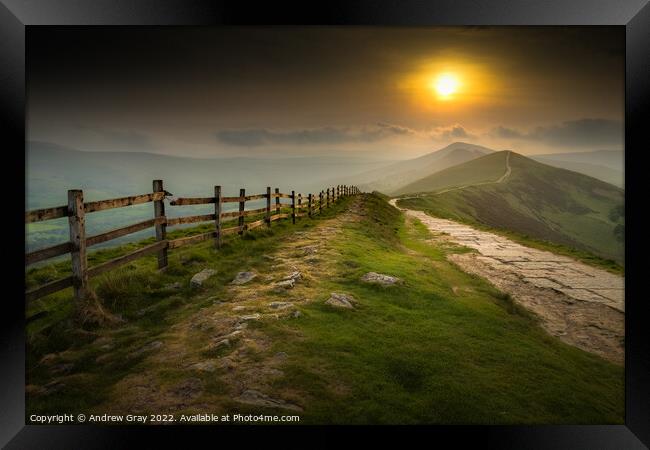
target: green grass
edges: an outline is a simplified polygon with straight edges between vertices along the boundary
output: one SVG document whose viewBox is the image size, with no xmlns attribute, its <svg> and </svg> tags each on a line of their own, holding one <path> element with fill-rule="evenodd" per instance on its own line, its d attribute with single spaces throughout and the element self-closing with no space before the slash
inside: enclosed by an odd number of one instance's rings
<svg viewBox="0 0 650 450">
<path fill-rule="evenodd" d="M 91 285 L 106 310 L 124 320 L 123 324 L 113 328 L 86 329 L 73 321 L 73 299 L 71 289 L 66 289 L 32 302 L 27 309 L 27 369 L 26 384 L 43 386 L 57 378 L 41 360 L 46 355 L 56 354 L 63 360 L 74 364 L 65 381 L 65 389 L 46 396 L 29 396 L 27 403 L 27 417 L 32 413 L 86 412 L 94 406 L 106 400 L 111 386 L 126 375 L 138 370 L 144 356 L 132 358 L 128 356 L 144 345 L 157 339 L 172 325 L 186 318 L 199 309 L 226 295 L 225 288 L 237 272 L 265 264 L 264 255 L 270 253 L 295 231 L 309 229 L 321 221 L 333 217 L 346 207 L 349 199 L 345 199 L 313 218 L 300 218 L 294 227 L 290 219 L 273 222 L 271 229 L 263 227 L 245 233 L 243 239 L 236 235 L 227 236 L 221 249 L 216 250 L 212 241 L 175 249 L 169 252 L 169 265 L 164 272 L 157 271 L 156 256 L 144 257 L 117 269 L 90 280 Z M 27 286 L 34 286 L 70 274 L 70 261 L 61 261 L 56 263 L 28 270 L 26 274 Z M 88 255 L 90 267 L 151 243 L 152 239 L 108 249 L 99 250 Z M 189 288 L 189 279 L 203 268 L 212 268 L 218 273 L 205 282 L 205 288 L 198 293 Z M 193 235 L 212 230 L 213 223 L 196 227 L 174 230 L 167 233 L 170 239 Z M 97 362 L 96 358 L 106 353 L 96 339 L 105 336 L 112 337 L 109 362 Z M 177 282 L 182 284 L 181 289 L 173 289 L 168 286 Z M 247 217 L 247 223 L 258 217 Z"/>
<path fill-rule="evenodd" d="M 396 195 L 407 194 L 422 192 L 429 192 L 472 184 L 497 181 L 504 173 L 505 169 L 505 160 L 507 152 L 503 151 L 494 153 L 453 166 L 428 176 L 402 187 L 393 193 Z"/>
<path fill-rule="evenodd" d="M 277 322 L 264 324 L 265 331 L 276 338 L 272 352 L 283 351 L 290 355 L 287 375 L 277 383 L 278 388 L 302 389 L 309 393 L 309 410 L 302 416 L 305 423 L 480 423 L 484 424 L 577 423 L 623 423 L 623 369 L 600 358 L 564 344 L 546 334 L 529 314 L 514 305 L 511 299 L 481 280 L 461 272 L 444 260 L 445 251 L 424 242 L 429 233 L 421 224 L 404 222 L 401 216 L 377 197 L 368 197 L 366 205 L 371 214 L 358 224 L 350 226 L 338 246 L 342 254 L 336 274 L 323 281 L 322 297 L 304 309 L 306 319 L 289 324 Z M 360 284 L 358 278 L 369 270 L 399 276 L 405 284 L 384 288 Z M 322 303 L 334 291 L 351 293 L 360 302 L 356 310 L 333 310 Z M 286 338 L 297 331 L 302 336 L 299 340 Z"/>
<path fill-rule="evenodd" d="M 270 338 L 269 356 L 283 350 L 289 356 L 281 368 L 284 374 L 273 382 L 273 390 L 299 392 L 306 412 L 300 413 L 302 423 L 374 424 L 471 423 L 493 424 L 568 423 L 623 423 L 624 378 L 622 368 L 550 337 L 536 324 L 535 319 L 483 280 L 466 274 L 445 260 L 445 254 L 462 250 L 428 244 L 429 233 L 421 223 L 406 219 L 380 195 L 364 195 L 361 221 L 346 223 L 342 234 L 330 242 L 341 255 L 328 263 L 327 271 L 315 281 L 318 295 L 300 308 L 303 314 L 299 319 L 266 321 L 250 325 Z M 170 251 L 170 267 L 162 273 L 155 270 L 155 258 L 142 258 L 124 269 L 93 280 L 93 285 L 106 307 L 128 321 L 112 330 L 81 330 L 69 320 L 70 293 L 59 293 L 31 306 L 28 315 L 46 311 L 28 324 L 28 384 L 43 385 L 53 377 L 39 361 L 43 355 L 58 352 L 75 363 L 64 390 L 48 396 L 28 396 L 27 413 L 84 412 L 107 400 L 111 386 L 125 376 L 143 369 L 144 360 L 127 356 L 146 343 L 156 340 L 164 331 L 225 294 L 225 286 L 237 271 L 262 268 L 265 255 L 273 252 L 281 238 L 289 238 L 294 230 L 308 229 L 321 220 L 302 219 L 295 227 L 284 221 L 267 230 L 251 233 L 249 239 L 230 238 L 222 250 L 216 252 L 210 242 Z M 359 278 L 369 270 L 401 277 L 404 283 L 385 288 L 359 283 Z M 355 310 L 336 310 L 324 304 L 330 292 L 347 292 L 358 300 Z M 215 268 L 218 274 L 207 282 L 207 289 L 196 293 L 186 287 L 190 276 L 205 267 Z M 113 338 L 112 358 L 105 362 L 96 362 L 103 352 L 96 336 L 109 333 Z M 226 389 L 217 372 L 206 376 L 206 389 L 223 395 Z M 322 217 L 331 217 L 347 205 L 346 199 Z M 184 286 L 179 292 L 164 287 L 179 280 Z M 167 376 L 177 379 L 179 371 L 170 369 Z M 47 267 L 31 272 L 33 280 Z M 141 318 L 137 311 L 154 307 Z M 267 354 L 250 354 L 261 361 Z"/>
<path fill-rule="evenodd" d="M 526 246 L 573 258 L 593 267 L 600 268 L 619 275 L 624 275 L 624 267 L 617 261 L 597 255 L 592 252 L 560 243 L 538 238 L 525 233 L 506 228 L 502 226 L 490 226 L 474 218 L 469 209 L 457 211 L 455 202 L 449 202 L 447 197 L 422 197 L 403 200 L 399 200 L 398 204 L 403 207 L 421 210 L 431 215 L 463 223 L 484 231 L 488 231 L 505 237 Z"/>
</svg>

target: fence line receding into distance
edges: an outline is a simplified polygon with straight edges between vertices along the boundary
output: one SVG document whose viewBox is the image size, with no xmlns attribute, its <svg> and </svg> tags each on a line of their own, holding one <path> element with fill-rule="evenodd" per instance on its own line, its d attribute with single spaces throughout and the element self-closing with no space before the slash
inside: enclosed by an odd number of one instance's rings
<svg viewBox="0 0 650 450">
<path fill-rule="evenodd" d="M 25 257 L 25 266 L 68 253 L 71 255 L 72 275 L 42 285 L 26 291 L 26 301 L 30 301 L 72 286 L 76 300 L 87 296 L 89 285 L 88 279 L 147 255 L 157 254 L 159 270 L 166 267 L 168 250 L 214 238 L 216 248 L 221 246 L 223 236 L 236 233 L 242 235 L 247 231 L 265 225 L 269 227 L 273 221 L 288 218 L 295 224 L 297 218 L 307 216 L 311 217 L 334 204 L 338 199 L 360 193 L 356 186 L 340 185 L 321 191 L 317 194 L 281 193 L 277 187 L 273 193 L 268 186 L 265 193 L 249 195 L 242 188 L 238 197 L 223 197 L 221 186 L 214 186 L 214 197 L 179 197 L 170 201 L 169 206 L 215 204 L 214 213 L 182 217 L 166 218 L 164 200 L 173 195 L 163 189 L 163 180 L 153 180 L 153 193 L 84 203 L 82 190 L 68 190 L 68 205 L 29 211 L 25 213 L 25 223 L 30 223 L 68 217 L 70 238 L 67 242 L 27 253 Z M 154 218 L 87 237 L 85 233 L 85 214 L 105 210 L 141 204 L 150 202 L 154 204 Z M 87 254 L 88 247 L 143 230 L 155 227 L 156 242 L 129 253 L 89 268 Z M 170 240 L 166 236 L 168 226 L 214 221 L 215 229 L 206 233 Z M 266 199 L 265 208 L 245 210 L 246 201 Z M 223 212 L 224 203 L 238 203 L 238 210 Z M 224 228 L 222 223 L 237 220 L 237 226 Z M 262 218 L 251 222 L 245 223 L 246 216 L 258 216 Z M 282 203 L 280 199 L 288 199 L 291 203 Z"/>
</svg>

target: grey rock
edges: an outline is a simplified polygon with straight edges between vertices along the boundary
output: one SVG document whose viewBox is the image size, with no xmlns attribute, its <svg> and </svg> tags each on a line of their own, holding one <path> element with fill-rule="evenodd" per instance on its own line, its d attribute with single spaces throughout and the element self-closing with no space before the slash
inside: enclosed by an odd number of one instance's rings
<svg viewBox="0 0 650 450">
<path fill-rule="evenodd" d="M 353 304 L 355 300 L 350 296 L 346 294 L 338 293 L 331 293 L 330 297 L 325 303 L 331 306 L 339 308 L 343 308 L 352 309 L 354 308 Z"/>
<path fill-rule="evenodd" d="M 238 397 L 234 399 L 239 402 L 256 406 L 278 408 L 296 411 L 302 411 L 303 409 L 297 405 L 291 404 L 283 400 L 275 399 L 272 398 L 267 395 L 255 390 L 250 389 L 245 391 Z"/>
<path fill-rule="evenodd" d="M 256 273 L 249 271 L 245 271 L 247 272 L 239 272 L 236 276 L 232 281 L 231 284 L 237 285 L 241 285 L 247 283 L 257 277 Z"/>
<path fill-rule="evenodd" d="M 291 315 L 291 317 L 296 318 L 298 318 L 302 316 L 302 315 L 301 311 L 298 310 L 294 311 Z"/>
<path fill-rule="evenodd" d="M 197 288 L 202 286 L 204 282 L 216 273 L 216 271 L 212 269 L 204 269 L 193 276 L 190 282 L 190 287 Z"/>
<path fill-rule="evenodd" d="M 275 289 L 277 290 L 290 289 L 294 287 L 296 282 L 292 279 L 288 279 L 290 280 L 286 280 L 280 281 L 274 284 Z"/>
<path fill-rule="evenodd" d="M 387 286 L 389 285 L 393 285 L 401 281 L 401 279 L 389 275 L 381 274 L 373 272 L 369 272 L 362 276 L 361 280 L 368 283 L 372 283 L 379 284 Z"/>
<path fill-rule="evenodd" d="M 293 304 L 289 302 L 273 302 L 268 304 L 268 306 L 272 309 L 274 309 L 281 310 L 293 307 Z"/>
<path fill-rule="evenodd" d="M 240 316 L 240 321 L 242 321 L 259 320 L 261 317 L 262 316 L 258 313 L 248 315 Z"/>
<path fill-rule="evenodd" d="M 189 368 L 195 370 L 209 372 L 214 372 L 216 369 L 216 364 L 212 361 L 203 361 L 190 365 Z"/>
<path fill-rule="evenodd" d="M 182 283 L 180 282 L 173 282 L 175 283 L 171 283 L 164 286 L 164 289 L 171 290 L 169 289 L 177 290 L 182 288 Z"/>
<path fill-rule="evenodd" d="M 239 337 L 242 333 L 242 331 L 240 330 L 236 330 L 226 335 L 222 336 L 222 338 L 233 339 Z"/>
<path fill-rule="evenodd" d="M 217 350 L 221 348 L 230 347 L 231 343 L 230 339 L 226 338 L 225 338 L 209 344 L 207 348 L 212 351 L 213 350 Z"/>
<path fill-rule="evenodd" d="M 302 278 L 302 276 L 300 272 L 299 271 L 295 271 L 290 274 L 286 276 L 281 280 L 285 281 L 289 281 L 290 280 L 296 282 Z"/>
</svg>

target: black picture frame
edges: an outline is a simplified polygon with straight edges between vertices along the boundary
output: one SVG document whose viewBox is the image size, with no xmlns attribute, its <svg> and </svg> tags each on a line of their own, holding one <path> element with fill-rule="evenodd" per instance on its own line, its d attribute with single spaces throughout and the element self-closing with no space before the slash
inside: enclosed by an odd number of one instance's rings
<svg viewBox="0 0 650 450">
<path fill-rule="evenodd" d="M 471 443 L 500 448 L 606 448 L 619 449 L 646 448 L 650 443 L 650 355 L 647 323 L 650 319 L 644 296 L 644 260 L 646 253 L 643 237 L 643 211 L 645 167 L 642 163 L 643 153 L 650 148 L 646 121 L 650 92 L 650 9 L 647 0 L 630 0 L 624 3 L 604 0 L 549 0 L 536 2 L 525 0 L 456 0 L 434 1 L 412 0 L 337 0 L 297 3 L 200 0 L 0 0 L 0 123 L 4 129 L 1 146 L 4 166 L 3 197 L 8 213 L 3 222 L 8 228 L 4 241 L 14 243 L 15 259 L 25 254 L 19 236 L 25 236 L 18 209 L 24 208 L 24 178 L 25 113 L 25 32 L 31 26 L 78 25 L 345 25 L 431 26 L 450 25 L 614 25 L 625 27 L 626 41 L 625 147 L 626 201 L 633 204 L 626 208 L 626 289 L 625 426 L 449 426 L 364 428 L 380 439 L 395 431 L 415 435 L 432 443 L 450 440 L 456 445 Z M 19 265 L 7 264 L 3 291 L 1 340 L 0 445 L 10 448 L 130 448 L 134 439 L 146 433 L 148 448 L 158 439 L 169 445 L 187 443 L 189 438 L 210 436 L 213 444 L 221 444 L 225 436 L 235 434 L 251 437 L 250 427 L 178 427 L 64 426 L 25 425 L 25 334 L 24 287 L 17 280 L 25 278 Z M 358 430 L 350 427 L 294 427 L 279 430 L 294 433 L 318 433 L 320 443 L 339 438 L 338 433 Z M 278 432 L 278 428 L 260 427 L 255 429 L 257 436 Z M 303 435 L 294 443 L 306 442 Z"/>
</svg>

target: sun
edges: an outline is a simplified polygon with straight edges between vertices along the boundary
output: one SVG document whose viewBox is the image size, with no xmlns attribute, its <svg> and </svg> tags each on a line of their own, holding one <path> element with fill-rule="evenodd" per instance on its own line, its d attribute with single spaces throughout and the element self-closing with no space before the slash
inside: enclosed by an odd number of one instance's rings
<svg viewBox="0 0 650 450">
<path fill-rule="evenodd" d="M 457 93 L 460 86 L 460 82 L 458 78 L 455 74 L 451 73 L 442 73 L 436 77 L 432 84 L 440 99 L 449 99 L 453 94 Z"/>
</svg>

